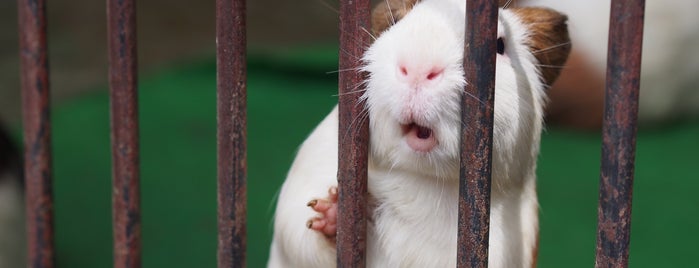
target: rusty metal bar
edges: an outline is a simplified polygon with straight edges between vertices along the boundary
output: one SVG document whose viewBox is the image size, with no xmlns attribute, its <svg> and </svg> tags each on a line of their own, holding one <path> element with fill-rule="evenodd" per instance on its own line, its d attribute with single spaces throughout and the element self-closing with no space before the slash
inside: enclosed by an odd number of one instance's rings
<svg viewBox="0 0 699 268">
<path fill-rule="evenodd" d="M 50 109 L 46 28 L 46 4 L 44 0 L 18 0 L 18 6 L 20 59 L 23 111 L 25 164 L 27 236 L 28 246 L 28 267 L 42 267 L 47 268 L 54 267 L 55 260 L 53 218 L 51 139 Z"/>
<path fill-rule="evenodd" d="M 596 267 L 628 267 L 631 218 L 632 192 L 634 169 L 641 59 L 645 0 L 612 0 L 608 52 L 608 62 L 604 118 L 598 216 Z"/>
<path fill-rule="evenodd" d="M 365 79 L 365 74 L 359 71 L 339 72 L 339 136 L 338 183 L 338 207 L 337 236 L 337 267 L 365 267 L 366 237 L 367 225 L 366 214 L 368 143 L 369 137 L 368 120 L 359 120 L 363 110 L 364 104 L 359 104 L 361 93 L 356 87 L 362 84 Z M 361 58 L 366 48 L 365 44 L 370 44 L 372 40 L 364 31 L 371 28 L 370 22 L 371 4 L 369 0 L 341 0 L 340 5 L 340 21 L 339 25 L 340 33 L 339 70 L 357 70 L 361 65 Z"/>
<path fill-rule="evenodd" d="M 246 180 L 247 176 L 246 159 L 246 98 L 247 94 L 246 73 L 246 0 L 217 0 L 216 20 L 217 42 L 217 118 L 218 130 L 217 134 L 218 154 L 218 268 L 239 267 L 245 267 L 246 261 Z"/>
<path fill-rule="evenodd" d="M 140 209 L 139 170 L 139 155 L 137 91 L 136 21 L 134 0 L 107 0 L 110 94 L 113 179 L 112 199 L 113 207 L 114 257 L 114 268 L 141 267 Z"/>
<path fill-rule="evenodd" d="M 464 90 L 477 98 L 462 98 L 462 117 L 461 158 L 458 238 L 457 261 L 457 267 L 477 267 L 486 268 L 488 264 L 489 231 L 491 176 L 491 165 L 493 126 L 495 70 L 498 10 L 496 1 L 482 0 L 468 0 L 466 7 L 466 22 L 465 47 L 463 65 L 467 84 Z"/>
</svg>

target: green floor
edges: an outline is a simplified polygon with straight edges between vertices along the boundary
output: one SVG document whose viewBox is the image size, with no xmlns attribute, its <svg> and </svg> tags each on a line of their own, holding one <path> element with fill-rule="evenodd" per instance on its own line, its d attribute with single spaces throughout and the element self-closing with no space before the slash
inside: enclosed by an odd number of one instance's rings
<svg viewBox="0 0 699 268">
<path fill-rule="evenodd" d="M 215 65 L 212 59 L 148 75 L 142 75 L 140 86 L 143 267 L 216 267 L 216 162 Z M 336 102 L 336 74 L 325 74 L 336 68 L 334 49 L 307 48 L 303 51 L 279 52 L 275 55 L 251 55 L 249 59 L 248 154 L 249 171 L 248 186 L 248 267 L 264 267 L 272 230 L 271 218 L 274 210 L 274 197 L 294 156 L 297 146 Z M 108 103 L 106 91 L 58 104 L 53 111 L 56 230 L 59 267 L 111 267 L 110 157 Z M 630 267 L 690 267 L 697 248 L 699 213 L 699 177 L 695 170 L 699 148 L 699 124 L 683 123 L 663 129 L 643 130 L 639 133 Z M 597 191 L 600 149 L 600 135 L 596 133 L 583 134 L 551 128 L 544 134 L 538 172 L 541 207 L 541 230 L 540 267 L 592 267 L 594 262 Z"/>
</svg>

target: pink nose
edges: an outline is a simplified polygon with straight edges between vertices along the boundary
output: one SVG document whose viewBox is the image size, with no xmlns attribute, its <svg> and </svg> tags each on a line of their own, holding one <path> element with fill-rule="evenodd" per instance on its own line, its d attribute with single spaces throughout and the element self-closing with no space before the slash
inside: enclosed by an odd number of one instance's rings
<svg viewBox="0 0 699 268">
<path fill-rule="evenodd" d="M 412 66 L 404 64 L 398 64 L 398 75 L 400 79 L 413 85 L 420 85 L 425 83 L 429 83 L 430 81 L 434 81 L 441 77 L 444 70 L 444 68 L 437 66 Z"/>
</svg>

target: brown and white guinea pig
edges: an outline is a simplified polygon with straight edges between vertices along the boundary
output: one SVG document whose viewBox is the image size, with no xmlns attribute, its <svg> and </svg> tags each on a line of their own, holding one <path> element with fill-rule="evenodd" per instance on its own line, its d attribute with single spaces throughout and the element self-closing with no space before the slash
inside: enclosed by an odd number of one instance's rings
<svg viewBox="0 0 699 268">
<path fill-rule="evenodd" d="M 368 176 L 369 209 L 368 214 L 367 267 L 454 267 L 456 262 L 459 167 L 460 103 L 463 89 L 469 78 L 464 78 L 462 63 L 464 45 L 465 0 L 392 0 L 380 4 L 373 12 L 373 31 L 377 38 L 363 56 L 363 69 L 367 74 L 364 97 L 370 122 L 370 146 Z M 538 210 L 535 175 L 546 89 L 558 74 L 558 68 L 544 69 L 540 66 L 562 65 L 570 49 L 565 16 L 550 9 L 500 9 L 498 28 L 499 45 L 497 59 L 495 93 L 493 176 L 489 267 L 531 267 L 535 265 L 538 234 Z M 268 267 L 335 267 L 336 257 L 335 241 L 337 213 L 338 112 L 335 107 L 303 143 L 282 187 L 277 205 L 273 239 Z"/>
<path fill-rule="evenodd" d="M 22 165 L 22 159 L 18 150 L 6 129 L 0 123 L 0 267 L 21 267 L 26 266 L 25 261 L 25 232 L 24 221 L 25 223 Z"/>
<path fill-rule="evenodd" d="M 699 0 L 664 0 L 662 1 L 646 1 L 640 91 L 639 118 L 641 125 L 652 125 L 688 117 L 699 118 L 699 17 L 696 13 L 699 8 Z M 601 127 L 604 99 L 607 58 L 610 0 L 589 0 L 585 1 L 563 0 L 517 0 L 517 6 L 545 6 L 564 12 L 568 15 L 572 41 L 575 45 L 569 61 L 563 69 L 559 80 L 554 84 L 549 96 L 551 101 L 547 111 L 551 122 L 581 128 L 596 129 Z"/>
</svg>

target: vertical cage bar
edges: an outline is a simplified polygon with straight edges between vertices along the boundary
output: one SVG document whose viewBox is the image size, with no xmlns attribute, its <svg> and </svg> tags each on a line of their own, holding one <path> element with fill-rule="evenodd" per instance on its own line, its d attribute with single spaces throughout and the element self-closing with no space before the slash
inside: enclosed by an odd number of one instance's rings
<svg viewBox="0 0 699 268">
<path fill-rule="evenodd" d="M 246 180 L 247 176 L 246 161 L 246 85 L 246 0 L 217 0 L 216 18 L 217 22 L 217 120 L 218 128 L 217 135 L 218 157 L 218 267 L 245 267 L 246 261 Z"/>
<path fill-rule="evenodd" d="M 368 128 L 368 119 L 360 119 L 365 105 L 360 102 L 361 91 L 357 87 L 362 86 L 365 79 L 365 74 L 359 71 L 339 72 L 339 133 L 338 186 L 338 208 L 337 237 L 337 261 L 338 267 L 365 267 L 366 237 L 367 226 L 366 217 L 367 171 L 369 133 Z M 361 65 L 361 58 L 371 41 L 371 36 L 364 31 L 371 29 L 370 23 L 371 5 L 370 0 L 341 0 L 340 5 L 340 37 L 339 70 L 357 70 Z"/>
<path fill-rule="evenodd" d="M 23 111 L 25 164 L 27 229 L 28 253 L 28 267 L 54 267 L 55 258 L 53 220 L 53 207 L 51 159 L 51 137 L 50 110 L 47 47 L 46 30 L 46 4 L 44 0 L 18 0 L 18 6 L 20 59 Z"/>
<path fill-rule="evenodd" d="M 477 267 L 486 268 L 488 264 L 491 170 L 492 141 L 493 131 L 495 68 L 498 12 L 497 2 L 488 0 L 468 0 L 466 7 L 466 20 L 465 47 L 463 64 L 466 81 L 465 91 L 475 98 L 462 97 L 462 125 L 459 200 L 458 258 L 457 267 Z"/>
<path fill-rule="evenodd" d="M 598 217 L 596 267 L 627 267 L 628 263 L 630 236 L 632 192 L 634 169 L 638 104 L 640 80 L 640 71 L 645 0 L 612 0 L 608 52 L 608 64 L 606 84 L 606 93 L 604 117 Z"/>
<path fill-rule="evenodd" d="M 135 0 L 107 0 L 110 94 L 113 186 L 112 191 L 113 216 L 114 254 L 114 267 L 121 268 L 132 268 L 141 266 L 139 164 L 139 156 L 137 90 L 136 20 L 135 13 Z"/>
</svg>

